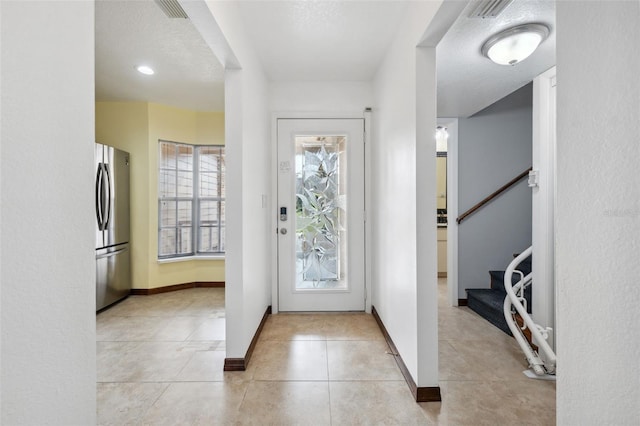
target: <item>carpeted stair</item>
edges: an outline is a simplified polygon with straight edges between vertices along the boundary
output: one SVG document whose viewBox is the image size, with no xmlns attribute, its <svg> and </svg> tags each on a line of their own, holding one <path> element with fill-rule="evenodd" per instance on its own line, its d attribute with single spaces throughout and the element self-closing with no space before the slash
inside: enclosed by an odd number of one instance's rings
<svg viewBox="0 0 640 426">
<path fill-rule="evenodd" d="M 486 289 L 466 289 L 468 307 L 473 310 L 488 321 L 506 333 L 512 335 L 504 318 L 503 309 L 504 301 L 507 294 L 504 288 L 504 275 L 505 271 L 489 271 L 491 282 L 490 288 Z M 531 272 L 531 257 L 529 257 L 518 266 L 518 270 L 524 273 L 525 276 Z M 525 291 L 525 298 L 527 301 L 527 310 L 531 314 L 531 285 Z M 515 284 L 520 280 L 520 275 L 514 273 L 512 277 L 512 283 Z"/>
</svg>

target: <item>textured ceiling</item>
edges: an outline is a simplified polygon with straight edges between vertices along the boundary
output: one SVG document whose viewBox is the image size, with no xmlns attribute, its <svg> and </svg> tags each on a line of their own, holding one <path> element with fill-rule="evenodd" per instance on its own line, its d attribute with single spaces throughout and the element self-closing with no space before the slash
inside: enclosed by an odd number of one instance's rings
<svg viewBox="0 0 640 426">
<path fill-rule="evenodd" d="M 96 101 L 145 101 L 202 111 L 222 111 L 224 107 L 224 70 L 189 19 L 169 19 L 152 0 L 98 0 L 95 7 L 96 83 Z M 155 75 L 148 76 L 138 73 L 134 67 L 140 64 L 150 65 L 155 71 Z"/>
<path fill-rule="evenodd" d="M 514 0 L 496 19 L 469 18 L 470 12 L 476 7 L 475 3 L 470 3 L 437 46 L 438 104 L 438 117 L 467 117 L 481 110 L 533 80 L 533 78 L 555 65 L 555 2 L 546 0 Z M 515 66 L 504 66 L 495 64 L 483 56 L 480 51 L 483 44 L 490 36 L 505 29 L 519 24 L 533 22 L 543 23 L 550 27 L 551 31 L 549 36 L 531 56 Z"/>
<path fill-rule="evenodd" d="M 152 0 L 97 0 L 96 7 L 96 100 L 147 101 L 198 110 L 222 111 L 224 107 L 224 71 L 189 19 L 168 19 Z M 276 81 L 370 81 L 397 30 L 408 4 L 405 0 L 341 1 L 247 1 L 237 2 L 249 40 L 254 46 L 270 79 Z M 497 19 L 468 18 L 475 5 L 469 4 L 438 45 L 438 116 L 443 117 L 465 117 L 475 113 L 531 81 L 534 77 L 555 64 L 555 2 L 546 0 L 514 0 Z M 512 67 L 496 65 L 481 55 L 480 50 L 483 42 L 498 31 L 525 22 L 543 22 L 551 27 L 551 35 L 531 57 Z M 155 76 L 145 76 L 135 71 L 134 66 L 145 62 L 156 70 Z"/>
<path fill-rule="evenodd" d="M 289 80 L 300 81 L 370 81 L 396 32 L 407 6 L 407 1 L 241 1 L 239 5 L 245 28 L 259 56 L 269 78 L 275 81 Z"/>
</svg>

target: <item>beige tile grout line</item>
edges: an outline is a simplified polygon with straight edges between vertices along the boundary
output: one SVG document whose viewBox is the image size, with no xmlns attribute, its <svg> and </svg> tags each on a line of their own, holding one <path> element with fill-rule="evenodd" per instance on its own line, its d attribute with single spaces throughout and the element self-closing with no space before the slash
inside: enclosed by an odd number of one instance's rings
<svg viewBox="0 0 640 426">
<path fill-rule="evenodd" d="M 329 356 L 328 345 L 328 341 L 325 337 L 324 343 L 325 342 L 326 363 L 327 375 L 327 381 L 328 401 L 329 415 L 330 425 L 333 425 L 333 415 L 331 407 L 332 406 L 331 401 L 331 385 L 330 387 L 331 380 L 329 366 Z"/>
</svg>

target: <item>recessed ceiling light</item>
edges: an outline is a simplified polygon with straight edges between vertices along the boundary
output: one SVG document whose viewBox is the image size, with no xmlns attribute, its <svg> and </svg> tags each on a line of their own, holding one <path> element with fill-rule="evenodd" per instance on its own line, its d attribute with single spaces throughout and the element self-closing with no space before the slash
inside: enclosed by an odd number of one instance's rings
<svg viewBox="0 0 640 426">
<path fill-rule="evenodd" d="M 147 75 L 152 75 L 155 73 L 153 69 L 148 66 L 144 65 L 141 65 L 136 67 L 136 70 L 141 73 Z"/>
<path fill-rule="evenodd" d="M 493 36 L 486 41 L 482 47 L 482 54 L 490 59 L 494 62 L 501 65 L 514 65 L 529 57 L 547 37 L 549 34 L 549 29 L 546 25 L 533 23 L 520 25 L 507 29 Z"/>
</svg>

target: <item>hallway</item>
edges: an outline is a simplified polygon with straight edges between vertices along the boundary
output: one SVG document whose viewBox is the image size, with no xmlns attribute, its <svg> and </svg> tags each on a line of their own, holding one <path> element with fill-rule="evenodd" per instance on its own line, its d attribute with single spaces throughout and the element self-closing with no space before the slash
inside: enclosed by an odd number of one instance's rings
<svg viewBox="0 0 640 426">
<path fill-rule="evenodd" d="M 98 316 L 98 424 L 315 424 L 349 425 L 354 424 L 514 424 L 551 425 L 555 423 L 555 383 L 526 379 L 522 374 L 524 362 L 514 341 L 466 308 L 445 307 L 446 282 L 440 279 L 440 384 L 443 396 L 443 403 L 415 403 L 372 316 L 364 314 L 283 314 L 271 316 L 266 324 L 247 372 L 223 372 L 224 352 L 224 289 L 199 288 L 150 296 L 134 296 Z"/>
</svg>

